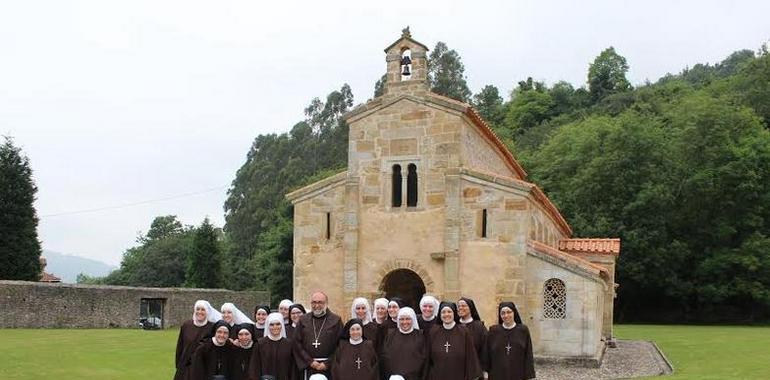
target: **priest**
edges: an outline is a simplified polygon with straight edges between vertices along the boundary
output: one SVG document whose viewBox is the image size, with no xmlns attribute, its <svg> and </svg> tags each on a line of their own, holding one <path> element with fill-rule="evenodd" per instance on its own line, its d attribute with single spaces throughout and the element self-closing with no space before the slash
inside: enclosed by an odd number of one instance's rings
<svg viewBox="0 0 770 380">
<path fill-rule="evenodd" d="M 340 317 L 328 309 L 328 296 L 321 291 L 311 294 L 311 312 L 301 317 L 295 329 L 294 336 L 296 351 L 296 359 L 298 368 L 303 371 L 307 377 L 313 374 L 323 374 L 331 379 L 330 368 L 331 364 L 329 360 L 336 350 L 342 331 L 342 323 Z"/>
</svg>

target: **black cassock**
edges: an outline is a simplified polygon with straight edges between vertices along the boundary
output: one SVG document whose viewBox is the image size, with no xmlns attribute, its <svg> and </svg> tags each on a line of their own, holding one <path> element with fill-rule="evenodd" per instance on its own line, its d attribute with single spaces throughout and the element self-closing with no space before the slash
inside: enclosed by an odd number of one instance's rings
<svg viewBox="0 0 770 380">
<path fill-rule="evenodd" d="M 399 329 L 391 329 L 385 337 L 381 346 L 380 365 L 382 375 L 384 379 L 388 379 L 392 375 L 401 375 L 407 380 L 421 380 L 425 378 L 428 357 L 426 340 L 422 331 L 416 329 L 407 334 L 403 334 Z"/>
<path fill-rule="evenodd" d="M 223 375 L 227 377 L 229 375 L 228 360 L 228 354 L 232 346 L 231 342 L 227 342 L 222 346 L 217 346 L 213 344 L 212 339 L 208 339 L 198 347 L 193 355 L 190 376 L 190 380 L 210 380 L 215 375 Z"/>
<path fill-rule="evenodd" d="M 196 326 L 192 320 L 188 320 L 181 326 L 176 348 L 176 361 L 175 359 L 176 372 L 173 380 L 188 380 L 191 367 L 191 359 L 198 345 L 202 343 L 204 339 L 213 336 L 213 323 L 208 322 L 203 326 Z"/>
<path fill-rule="evenodd" d="M 294 353 L 295 348 L 292 340 L 285 338 L 275 341 L 267 337 L 261 337 L 255 344 L 250 365 L 251 380 L 259 380 L 260 376 L 269 375 L 273 376 L 277 379 L 295 380 L 297 375 L 296 371 Z"/>
<path fill-rule="evenodd" d="M 522 324 L 518 324 L 511 329 L 506 329 L 499 325 L 492 326 L 488 334 L 483 356 L 484 368 L 489 374 L 489 380 L 522 380 L 531 379 L 536 377 L 534 366 L 532 343 L 528 328 Z"/>
<path fill-rule="evenodd" d="M 428 335 L 429 353 L 429 359 L 428 380 L 473 380 L 482 376 L 481 367 L 473 343 L 472 337 L 467 328 L 458 323 L 451 329 L 447 330 L 443 325 L 439 325 L 429 331 Z"/>
<path fill-rule="evenodd" d="M 247 348 L 242 348 L 231 344 L 228 356 L 228 363 L 229 367 L 228 371 L 229 375 L 228 380 L 249 380 L 250 372 L 250 363 L 253 350 L 257 343 L 253 343 L 251 347 Z"/>
<path fill-rule="evenodd" d="M 333 360 L 332 369 L 332 378 L 339 380 L 379 380 L 378 359 L 373 342 L 364 339 L 360 344 L 353 345 L 347 340 L 342 340 L 339 344 Z"/>
</svg>

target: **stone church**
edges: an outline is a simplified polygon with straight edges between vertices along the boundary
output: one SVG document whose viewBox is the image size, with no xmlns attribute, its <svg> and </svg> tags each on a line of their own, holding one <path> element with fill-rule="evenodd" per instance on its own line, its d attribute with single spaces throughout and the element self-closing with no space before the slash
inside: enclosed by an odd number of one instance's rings
<svg viewBox="0 0 770 380">
<path fill-rule="evenodd" d="M 527 173 L 476 111 L 468 104 L 430 92 L 427 82 L 427 47 L 413 39 L 406 29 L 401 37 L 386 48 L 387 78 L 383 95 L 358 106 L 344 116 L 350 128 L 347 170 L 292 192 L 286 196 L 294 205 L 294 299 L 307 305 L 311 291 L 323 290 L 330 296 L 330 308 L 348 319 L 352 299 L 359 296 L 370 298 L 400 296 L 415 308 L 424 292 L 453 302 L 463 295 L 474 299 L 487 326 L 497 323 L 496 306 L 502 300 L 514 301 L 531 332 L 537 357 L 599 361 L 612 334 L 615 263 L 620 251 L 620 239 L 574 238 L 569 224 L 539 187 L 527 180 Z"/>
</svg>

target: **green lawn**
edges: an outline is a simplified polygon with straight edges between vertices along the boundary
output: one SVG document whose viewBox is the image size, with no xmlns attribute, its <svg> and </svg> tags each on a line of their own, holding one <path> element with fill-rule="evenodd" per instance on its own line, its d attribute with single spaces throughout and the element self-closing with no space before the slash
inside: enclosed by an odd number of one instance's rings
<svg viewBox="0 0 770 380">
<path fill-rule="evenodd" d="M 173 375 L 173 357 L 177 331 L 107 330 L 25 330 L 5 329 L 0 331 L 0 380 L 30 379 L 85 380 L 171 379 Z M 654 340 L 673 363 L 676 373 L 666 379 L 770 379 L 770 327 L 721 327 L 620 325 L 615 330 L 618 337 L 624 339 Z"/>
<path fill-rule="evenodd" d="M 615 335 L 621 339 L 650 340 L 654 341 L 672 363 L 675 370 L 674 374 L 663 379 L 698 379 L 702 380 L 713 379 L 770 379 L 770 327 L 730 326 L 726 327 L 700 326 L 623 325 L 615 325 Z"/>
</svg>

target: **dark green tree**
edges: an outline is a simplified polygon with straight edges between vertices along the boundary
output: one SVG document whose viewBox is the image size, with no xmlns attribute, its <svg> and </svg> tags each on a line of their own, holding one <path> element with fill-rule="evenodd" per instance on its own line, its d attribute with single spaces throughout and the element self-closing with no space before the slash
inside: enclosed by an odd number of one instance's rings
<svg viewBox="0 0 770 380">
<path fill-rule="evenodd" d="M 546 85 L 542 82 L 533 81 L 531 77 L 526 80 L 519 82 L 518 88 L 513 91 L 511 100 L 507 105 L 506 117 L 505 122 L 513 134 L 521 134 L 537 125 L 555 115 L 554 111 L 555 103 Z"/>
<path fill-rule="evenodd" d="M 215 288 L 220 286 L 220 245 L 217 231 L 206 217 L 199 227 L 195 230 L 192 242 L 191 250 L 188 256 L 188 264 L 186 274 L 186 285 L 190 287 L 201 288 Z"/>
<path fill-rule="evenodd" d="M 385 86 L 387 79 L 387 74 L 383 74 L 383 75 L 375 84 L 374 93 L 374 97 L 378 97 L 383 95 L 384 94 Z"/>
<path fill-rule="evenodd" d="M 503 105 L 503 99 L 499 94 L 498 89 L 492 85 L 487 85 L 478 93 L 473 96 L 472 104 L 482 117 L 482 118 L 488 122 L 493 129 L 497 131 L 502 126 L 505 117 Z"/>
<path fill-rule="evenodd" d="M 464 71 L 464 66 L 459 55 L 455 50 L 449 49 L 444 42 L 438 42 L 430 54 L 427 61 L 428 71 L 428 83 L 432 92 L 464 102 L 469 102 L 472 94 L 466 82 Z"/>
<path fill-rule="evenodd" d="M 625 58 L 617 53 L 613 47 L 609 47 L 600 53 L 589 66 L 588 79 L 589 92 L 594 103 L 596 103 L 610 95 L 628 91 L 632 88 L 626 77 L 627 72 L 629 68 Z"/>
<path fill-rule="evenodd" d="M 35 195 L 37 188 L 32 177 L 32 170 L 29 163 L 29 159 L 24 155 L 19 147 L 14 146 L 11 137 L 5 137 L 0 149 L 0 279 L 15 280 L 38 281 L 41 273 L 40 259 L 41 248 L 37 233 L 38 220 L 34 206 Z"/>
</svg>

